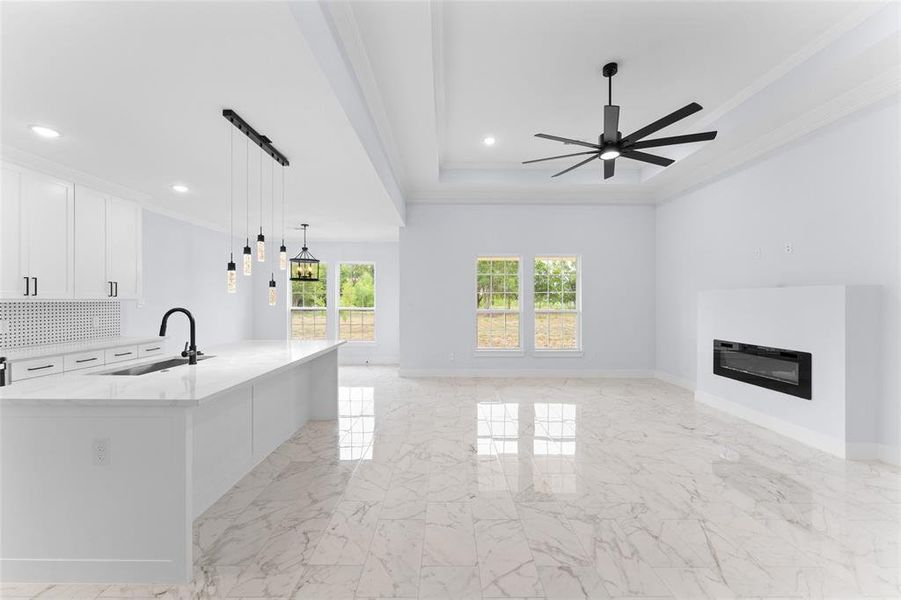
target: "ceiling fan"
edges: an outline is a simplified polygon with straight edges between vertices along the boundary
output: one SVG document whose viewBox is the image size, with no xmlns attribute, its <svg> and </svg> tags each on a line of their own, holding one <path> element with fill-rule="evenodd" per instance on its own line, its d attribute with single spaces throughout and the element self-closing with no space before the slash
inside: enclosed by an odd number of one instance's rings
<svg viewBox="0 0 901 600">
<path fill-rule="evenodd" d="M 525 161 L 522 164 L 527 164 L 576 156 L 591 155 L 577 164 L 552 175 L 557 177 L 582 166 L 596 159 L 601 159 L 604 164 L 604 180 L 614 175 L 616 157 L 621 157 L 666 167 L 676 161 L 640 151 L 641 149 L 711 140 L 717 136 L 716 131 L 644 140 L 642 139 L 703 109 L 698 103 L 693 102 L 650 124 L 624 137 L 618 132 L 620 106 L 612 104 L 612 79 L 618 70 L 618 63 L 612 62 L 603 66 L 602 73 L 608 80 L 608 105 L 604 106 L 604 129 L 596 144 L 588 142 L 540 133 L 535 134 L 535 137 L 561 142 L 567 145 L 576 145 L 591 148 L 587 151 Z"/>
</svg>

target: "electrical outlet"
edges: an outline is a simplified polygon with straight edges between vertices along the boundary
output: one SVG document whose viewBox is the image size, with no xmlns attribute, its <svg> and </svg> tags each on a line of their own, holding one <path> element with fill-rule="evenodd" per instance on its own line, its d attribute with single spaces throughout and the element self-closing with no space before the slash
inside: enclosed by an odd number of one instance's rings
<svg viewBox="0 0 901 600">
<path fill-rule="evenodd" d="M 94 466 L 108 466 L 110 462 L 110 443 L 109 438 L 97 438 L 93 440 L 92 453 L 92 461 Z"/>
<path fill-rule="evenodd" d="M 10 321 L 8 320 L 0 320 L 0 334 L 9 334 L 10 332 Z"/>
<path fill-rule="evenodd" d="M 756 247 L 758 248 L 755 248 L 753 254 L 753 258 L 756 260 L 760 260 L 762 257 L 762 250 L 760 247 Z"/>
<path fill-rule="evenodd" d="M 449 360 L 451 361 L 455 361 L 455 353 L 451 352 L 449 355 Z"/>
<path fill-rule="evenodd" d="M 100 320 L 99 316 L 93 316 L 92 319 L 92 327 L 96 329 L 100 327 Z"/>
<path fill-rule="evenodd" d="M 793 246 L 792 242 L 785 242 L 784 247 L 785 253 L 788 254 L 792 254 L 793 252 Z"/>
</svg>

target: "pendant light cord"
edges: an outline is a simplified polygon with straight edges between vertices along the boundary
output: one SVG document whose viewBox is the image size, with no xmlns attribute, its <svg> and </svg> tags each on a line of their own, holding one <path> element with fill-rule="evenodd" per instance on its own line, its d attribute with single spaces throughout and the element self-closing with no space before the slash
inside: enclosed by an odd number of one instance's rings
<svg viewBox="0 0 901 600">
<path fill-rule="evenodd" d="M 286 196 L 285 191 L 285 168 L 283 164 L 282 167 L 282 206 L 282 228 L 281 226 L 282 234 L 282 243 L 284 246 L 285 231 L 286 227 L 285 220 L 285 200 Z"/>
<path fill-rule="evenodd" d="M 269 234 L 274 236 L 274 222 L 275 218 L 274 213 L 274 204 L 275 200 L 274 195 L 274 183 L 275 179 L 274 174 L 274 166 L 275 162 L 273 161 L 270 168 L 270 179 L 271 183 L 270 187 L 271 211 L 271 234 Z"/>
<path fill-rule="evenodd" d="M 263 210 L 263 169 L 262 165 L 263 155 L 262 147 L 261 146 L 259 156 L 259 188 L 260 210 L 260 230 L 262 234 Z"/>
<path fill-rule="evenodd" d="M 245 189 L 246 187 L 245 196 L 246 218 L 245 226 L 246 238 L 246 242 L 249 246 L 249 137 L 245 141 Z"/>
<path fill-rule="evenodd" d="M 230 254 L 233 260 L 233 251 L 234 213 L 234 170 L 233 166 L 234 152 L 234 128 L 228 127 L 230 135 L 229 146 L 229 166 L 228 170 L 229 174 L 229 236 L 228 245 Z"/>
</svg>

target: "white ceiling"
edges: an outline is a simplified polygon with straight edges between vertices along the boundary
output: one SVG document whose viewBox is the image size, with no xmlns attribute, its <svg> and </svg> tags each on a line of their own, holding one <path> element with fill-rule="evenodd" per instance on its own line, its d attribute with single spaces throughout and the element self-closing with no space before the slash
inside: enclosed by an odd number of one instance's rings
<svg viewBox="0 0 901 600">
<path fill-rule="evenodd" d="M 288 157 L 288 227 L 303 221 L 311 223 L 311 239 L 396 239 L 401 220 L 304 39 L 287 3 L 257 2 L 2 2 L 2 140 L 6 156 L 20 150 L 131 189 L 160 209 L 185 218 L 222 227 L 227 226 L 226 141 L 230 127 L 221 115 L 222 108 L 232 107 Z M 237 141 L 239 233 L 243 232 L 244 137 L 238 134 Z M 64 134 L 52 142 L 35 137 L 27 128 L 32 123 L 48 124 Z M 251 218 L 254 229 L 259 221 L 257 167 L 252 169 Z M 269 160 L 264 163 L 265 229 L 269 230 Z M 169 187 L 179 181 L 191 187 L 189 195 L 176 195 Z M 258 165 L 259 155 L 251 151 L 251 166 Z"/>
<path fill-rule="evenodd" d="M 353 63 L 363 80 L 372 77 L 378 88 L 368 91 L 376 118 L 382 117 L 399 159 L 407 201 L 469 202 L 476 201 L 536 202 L 562 199 L 580 202 L 654 201 L 713 174 L 706 164 L 727 155 L 748 159 L 760 136 L 783 127 L 836 96 L 843 84 L 857 85 L 898 66 L 897 32 L 846 52 L 832 64 L 855 67 L 822 74 L 811 88 L 771 98 L 769 103 L 748 112 L 748 100 L 789 74 L 808 68 L 808 59 L 857 28 L 886 3 L 853 1 L 743 2 L 400 2 L 356 1 L 349 3 L 356 29 L 341 29 L 349 50 L 362 46 Z M 604 182 L 599 162 L 551 181 L 550 175 L 577 162 L 579 158 L 522 166 L 522 160 L 576 152 L 572 147 L 532 137 L 537 131 L 592 141 L 599 135 L 607 90 L 599 67 L 610 60 L 619 61 L 620 71 L 614 80 L 614 103 L 621 105 L 621 130 L 625 134 L 696 100 L 705 110 L 661 132 L 661 136 L 719 128 L 720 136 L 713 142 L 661 149 L 658 153 L 678 160 L 667 169 L 619 159 L 616 178 Z M 487 134 L 498 140 L 492 148 L 481 144 Z M 343 5 L 331 4 L 337 15 Z"/>
<path fill-rule="evenodd" d="M 544 2 L 330 0 L 326 2 L 0 2 L 2 14 L 2 148 L 5 157 L 52 161 L 116 184 L 164 212 L 217 227 L 227 226 L 226 141 L 230 128 L 221 115 L 222 107 L 234 108 L 290 158 L 288 225 L 311 222 L 311 240 L 391 240 L 403 222 L 404 202 L 657 202 L 706 181 L 900 89 L 899 3 L 817 0 L 790 2 L 646 1 Z M 659 150 L 678 162 L 666 169 L 620 159 L 615 178 L 603 181 L 598 164 L 552 180 L 549 175 L 574 163 L 568 159 L 522 167 L 522 160 L 572 152 L 571 147 L 532 137 L 536 131 L 589 140 L 597 137 L 607 90 L 599 68 L 610 59 L 621 63 L 614 84 L 614 102 L 622 106 L 621 129 L 625 134 L 695 100 L 705 109 L 659 135 L 718 129 L 716 141 Z M 34 122 L 58 128 L 64 136 L 52 142 L 37 138 L 27 128 Z M 251 168 L 251 225 L 258 225 L 257 168 Z M 243 232 L 243 167 L 237 172 L 238 232 Z M 191 194 L 175 195 L 169 186 L 177 181 L 191 186 Z M 236 163 L 243 164 L 243 137 L 237 136 Z M 487 134 L 499 140 L 493 148 L 480 143 Z"/>
</svg>

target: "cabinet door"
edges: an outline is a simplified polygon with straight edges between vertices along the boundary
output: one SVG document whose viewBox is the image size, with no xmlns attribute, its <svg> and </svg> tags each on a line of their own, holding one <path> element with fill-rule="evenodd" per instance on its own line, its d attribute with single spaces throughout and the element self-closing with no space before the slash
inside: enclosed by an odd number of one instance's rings
<svg viewBox="0 0 901 600">
<path fill-rule="evenodd" d="M 109 197 L 107 207 L 107 252 L 108 278 L 116 283 L 117 297 L 121 299 L 132 299 L 139 297 L 139 267 L 141 236 L 141 218 L 140 207 L 133 203 Z"/>
<path fill-rule="evenodd" d="M 0 298 L 22 298 L 26 293 L 22 259 L 22 242 L 20 212 L 21 174 L 18 169 L 3 166 L 0 172 Z"/>
<path fill-rule="evenodd" d="M 32 295 L 41 298 L 70 298 L 73 294 L 72 272 L 73 244 L 72 228 L 73 218 L 73 191 L 72 184 L 39 174 L 25 172 L 22 178 L 22 216 L 24 227 L 27 276 L 37 279 L 37 294 L 32 286 Z"/>
<path fill-rule="evenodd" d="M 74 280 L 76 298 L 108 298 L 111 294 L 110 282 L 111 278 L 107 277 L 107 251 L 106 247 L 107 225 L 107 198 L 99 192 L 76 184 L 74 205 L 75 273 Z"/>
</svg>

